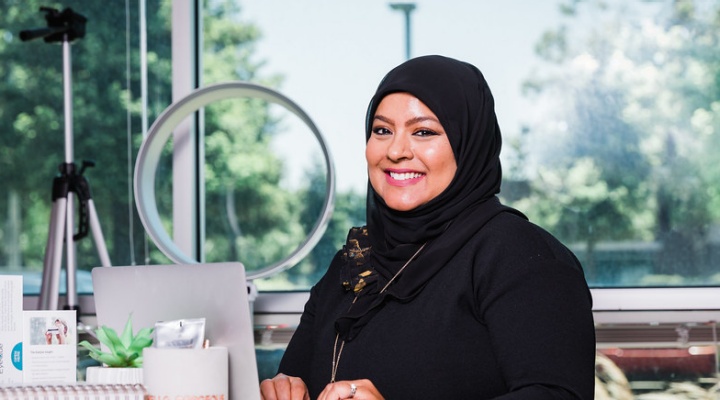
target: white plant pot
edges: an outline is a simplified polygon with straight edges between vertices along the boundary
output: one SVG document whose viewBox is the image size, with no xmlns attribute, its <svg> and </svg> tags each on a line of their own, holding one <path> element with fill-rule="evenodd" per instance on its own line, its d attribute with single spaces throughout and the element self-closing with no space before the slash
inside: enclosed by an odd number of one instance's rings
<svg viewBox="0 0 720 400">
<path fill-rule="evenodd" d="M 99 366 L 91 366 L 86 368 L 86 382 L 92 384 L 143 384 L 143 368 L 119 368 Z"/>
</svg>

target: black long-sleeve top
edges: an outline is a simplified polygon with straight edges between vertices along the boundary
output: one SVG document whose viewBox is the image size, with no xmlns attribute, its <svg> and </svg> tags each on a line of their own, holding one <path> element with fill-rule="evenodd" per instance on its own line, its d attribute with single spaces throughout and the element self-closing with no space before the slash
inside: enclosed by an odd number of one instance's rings
<svg viewBox="0 0 720 400">
<path fill-rule="evenodd" d="M 390 300 L 353 341 L 345 343 L 339 362 L 336 380 L 370 379 L 386 399 L 517 399 L 532 400 L 555 399 L 592 399 L 594 394 L 595 337 L 590 294 L 579 263 L 569 250 L 544 230 L 515 215 L 503 212 L 486 224 L 427 285 L 417 297 L 405 304 Z M 323 278 L 313 287 L 300 322 L 280 365 L 279 372 L 302 378 L 308 386 L 312 399 L 316 398 L 330 380 L 335 337 L 334 321 L 351 305 L 354 293 L 343 288 L 340 276 L 341 254 L 337 253 Z M 405 273 L 424 266 L 419 263 L 409 265 Z"/>
</svg>

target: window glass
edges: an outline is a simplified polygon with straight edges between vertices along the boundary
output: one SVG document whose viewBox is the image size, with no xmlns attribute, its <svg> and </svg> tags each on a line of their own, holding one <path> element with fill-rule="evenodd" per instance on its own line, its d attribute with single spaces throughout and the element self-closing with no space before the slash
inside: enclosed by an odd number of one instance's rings
<svg viewBox="0 0 720 400">
<path fill-rule="evenodd" d="M 364 223 L 365 176 L 363 126 L 366 103 L 383 74 L 409 55 L 443 54 L 472 62 L 483 71 L 494 92 L 498 117 L 505 139 L 503 157 L 505 176 L 501 197 L 567 243 L 581 259 L 592 287 L 719 285 L 720 272 L 712 262 L 720 256 L 720 168 L 714 160 L 718 151 L 718 106 L 717 3 L 709 1 L 499 2 L 416 2 L 414 7 L 393 7 L 387 2 L 275 2 L 240 0 L 234 2 L 208 1 L 203 3 L 202 83 L 206 85 L 231 80 L 248 81 L 272 87 L 296 102 L 322 131 L 335 164 L 337 181 L 335 209 L 323 239 L 295 268 L 256 282 L 261 290 L 308 289 L 324 272 L 350 227 Z M 253 270 L 274 263 L 301 244 L 318 215 L 327 181 L 317 142 L 296 117 L 268 103 L 238 99 L 207 107 L 204 128 L 205 260 L 216 261 L 237 258 Z M 146 236 L 135 214 L 131 185 L 133 162 L 142 137 L 138 2 L 115 2 L 111 5 L 77 1 L 71 9 L 87 18 L 86 34 L 72 43 L 74 158 L 79 167 L 86 158 L 96 163 L 85 171 L 112 264 L 165 263 L 169 261 Z M 48 235 L 53 179 L 64 156 L 62 53 L 59 43 L 19 39 L 19 31 L 47 26 L 41 2 L 2 2 L 0 83 L 4 194 L 0 198 L 3 216 L 0 269 L 3 273 L 26 272 L 29 293 L 38 289 Z M 150 122 L 170 104 L 170 2 L 148 2 L 148 118 Z M 172 225 L 171 166 L 169 156 L 158 169 L 158 210 L 169 231 Z M 92 233 L 77 243 L 81 290 L 88 289 L 87 270 L 100 264 Z"/>
<path fill-rule="evenodd" d="M 422 1 L 396 6 L 384 1 L 344 2 L 310 2 L 239 0 L 233 3 L 213 1 L 206 3 L 204 65 L 205 83 L 234 78 L 270 85 L 296 101 L 314 120 L 327 139 L 337 167 L 337 209 L 321 245 L 299 267 L 257 283 L 261 289 L 307 288 L 323 273 L 350 226 L 364 223 L 365 176 L 363 126 L 366 104 L 384 73 L 408 57 L 436 53 L 469 61 L 482 69 L 494 92 L 497 114 L 504 137 L 502 198 L 567 243 L 582 261 L 590 284 L 595 287 L 720 285 L 720 271 L 714 262 L 720 255 L 720 168 L 714 160 L 718 152 L 718 40 L 717 3 L 708 1 L 666 1 L 440 2 Z M 312 160 L 317 157 L 304 137 L 286 131 L 291 122 L 282 119 L 267 132 L 293 151 L 277 155 L 269 164 L 286 171 L 294 160 Z M 246 210 L 290 222 L 291 203 L 272 204 L 268 198 L 263 204 L 245 201 Z M 208 213 L 208 228 L 232 237 L 230 220 L 220 212 Z M 296 188 L 311 185 L 313 173 L 295 174 Z M 229 47 L 228 35 L 220 33 L 230 24 L 237 40 Z M 307 207 L 316 207 L 300 195 L 294 197 Z M 300 218 L 305 208 L 299 207 L 293 219 Z M 279 246 L 285 239 L 269 239 Z"/>
<path fill-rule="evenodd" d="M 135 155 L 142 139 L 141 86 L 139 47 L 138 1 L 101 2 L 80 0 L 72 2 L 71 7 L 44 8 L 49 2 L 29 0 L 25 1 L 0 1 L 0 144 L 2 167 L 0 171 L 4 189 L 0 195 L 0 274 L 24 274 L 24 294 L 38 294 L 51 221 L 59 221 L 64 212 L 51 213 L 52 206 L 67 197 L 74 199 L 73 226 L 75 234 L 85 231 L 83 222 L 96 215 L 101 229 L 89 229 L 87 236 L 76 241 L 78 274 L 77 289 L 80 293 L 92 291 L 89 269 L 102 264 L 97 251 L 104 245 L 113 265 L 126 265 L 163 260 L 147 239 L 136 215 L 132 191 L 132 172 Z M 148 118 L 151 122 L 170 102 L 170 59 L 169 2 L 147 2 L 148 80 Z M 75 194 L 82 193 L 82 177 L 88 183 L 96 212 L 84 214 Z M 68 57 L 64 57 L 62 36 L 54 33 L 60 27 L 70 34 Z M 76 165 L 76 173 L 60 173 L 59 166 L 69 161 Z M 70 90 L 64 90 L 64 60 L 69 64 Z M 63 102 L 69 97 L 72 104 L 71 118 L 66 118 Z M 72 185 L 67 193 L 55 181 L 56 176 Z M 83 171 L 82 166 L 86 160 L 95 163 Z M 58 235 L 53 235 L 53 242 L 57 242 Z M 61 282 L 60 293 L 66 290 Z M 60 235 L 60 244 L 66 235 Z"/>
<path fill-rule="evenodd" d="M 314 227 L 320 223 L 325 202 L 329 201 L 329 172 L 326 165 L 328 157 L 334 166 L 340 165 L 332 148 L 326 156 L 321 146 L 330 146 L 330 137 L 318 124 L 309 107 L 284 91 L 285 71 L 274 71 L 266 66 L 268 59 L 257 52 L 264 42 L 264 32 L 260 26 L 245 16 L 245 5 L 231 2 L 207 2 L 203 19 L 203 85 L 208 86 L 233 80 L 251 82 L 277 91 L 299 107 L 310 119 L 309 125 L 286 107 L 254 96 L 216 102 L 204 109 L 205 197 L 206 206 L 205 247 L 205 261 L 240 260 L 249 272 L 266 269 L 285 259 L 310 239 Z M 362 224 L 364 220 L 363 184 L 353 187 L 345 184 L 334 203 L 334 212 L 322 236 L 307 256 L 291 269 L 255 282 L 261 290 L 307 289 L 319 279 L 351 226 Z M 320 138 L 313 135 L 310 123 L 320 131 Z M 324 90 L 319 82 L 318 95 Z"/>
</svg>

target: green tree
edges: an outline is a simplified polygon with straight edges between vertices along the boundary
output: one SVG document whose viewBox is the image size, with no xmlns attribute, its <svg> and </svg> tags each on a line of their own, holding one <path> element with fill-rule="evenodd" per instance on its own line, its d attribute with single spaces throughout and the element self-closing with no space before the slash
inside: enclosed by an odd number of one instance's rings
<svg viewBox="0 0 720 400">
<path fill-rule="evenodd" d="M 42 38 L 25 42 L 18 39 L 21 31 L 48 26 L 47 13 L 39 11 L 41 6 L 55 7 L 59 11 L 65 10 L 62 5 L 33 0 L 20 2 L 7 0 L 0 2 L 0 41 L 2 89 L 0 93 L 0 125 L 5 132 L 0 139 L 4 165 L 0 173 L 7 188 L 8 197 L 0 200 L 0 207 L 7 209 L 6 201 L 17 193 L 22 199 L 21 206 L 16 212 L 20 221 L 18 233 L 5 238 L 4 252 L 20 248 L 21 256 L 16 258 L 25 268 L 41 269 L 49 222 L 52 181 L 65 157 L 65 118 L 63 108 L 63 57 L 60 42 L 46 43 Z M 126 31 L 125 20 L 117 21 L 117 16 L 126 14 L 124 4 L 87 1 L 74 1 L 72 11 L 87 18 L 84 36 L 72 42 L 71 47 L 74 160 L 79 166 L 84 159 L 93 160 L 97 165 L 86 172 L 111 257 L 116 263 L 129 263 L 129 245 L 128 166 L 130 161 L 127 150 L 128 130 L 139 127 L 138 112 L 127 113 L 128 107 L 137 112 L 137 103 L 128 93 L 138 93 L 139 79 L 136 69 L 127 74 L 127 34 L 132 48 L 137 49 L 137 34 Z M 155 45 L 149 59 L 154 61 L 150 67 L 151 78 L 156 84 L 153 108 L 162 110 L 168 103 L 170 93 L 166 61 L 169 54 L 169 33 L 166 28 L 167 9 L 155 3 L 149 6 L 148 40 Z M 78 258 L 81 269 L 100 264 L 91 240 L 79 241 Z M 128 18 L 137 30 L 137 6 Z M 132 60 L 136 66 L 138 55 L 132 55 Z"/>
<path fill-rule="evenodd" d="M 318 281 L 326 271 L 332 259 L 340 248 L 345 244 L 345 240 L 351 227 L 365 225 L 366 213 L 365 195 L 351 191 L 338 193 L 335 199 L 335 205 L 324 235 L 306 258 L 296 267 L 277 277 L 277 279 L 309 287 Z M 326 181 L 323 167 L 318 162 L 306 175 L 306 180 L 311 183 L 307 188 L 299 193 L 302 204 L 307 205 L 302 212 L 301 221 L 308 232 L 319 218 L 326 191 Z"/>
<path fill-rule="evenodd" d="M 87 18 L 85 35 L 72 43 L 74 161 L 79 165 L 83 159 L 92 159 L 97 166 L 86 171 L 113 265 L 136 263 L 166 263 L 170 261 L 148 241 L 134 208 L 131 184 L 133 162 L 142 141 L 138 25 L 138 3 L 74 0 L 71 10 Z M 205 261 L 241 260 L 251 270 L 276 262 L 297 246 L 305 237 L 318 207 L 317 196 L 323 184 L 315 167 L 307 171 L 307 181 L 290 188 L 281 184 L 288 165 L 271 150 L 272 139 L 286 128 L 282 117 L 275 116 L 268 103 L 257 99 L 234 99 L 211 104 L 204 109 L 204 131 L 206 228 Z M 42 39 L 25 42 L 18 40 L 19 31 L 47 26 L 41 6 L 49 6 L 63 12 L 63 5 L 36 1 L 0 0 L 0 128 L 1 176 L 7 189 L 0 199 L 0 207 L 8 211 L 1 231 L 3 264 L 39 271 L 42 267 L 50 215 L 52 181 L 64 156 L 62 51 L 59 43 L 45 43 Z M 262 38 L 258 27 L 242 20 L 242 8 L 232 0 L 203 1 L 203 85 L 232 80 L 250 81 L 279 89 L 282 77 L 262 75 L 262 60 L 254 60 L 254 45 Z M 152 122 L 171 102 L 170 0 L 147 3 L 149 108 L 148 120 Z M 329 246 L 338 248 L 357 215 L 364 216 L 364 205 L 357 207 L 357 196 L 349 193 L 337 196 L 350 202 L 350 206 L 339 203 L 336 210 L 352 207 L 348 212 L 336 211 L 332 224 L 342 225 L 342 232 L 330 227 L 321 243 L 300 268 L 275 280 L 308 283 L 322 273 L 332 257 Z M 172 232 L 172 141 L 167 144 L 157 172 L 156 195 L 160 214 L 167 231 Z M 79 241 L 78 258 L 81 270 L 100 265 L 92 239 Z M 128 12 L 127 19 L 117 19 Z"/>
<path fill-rule="evenodd" d="M 527 80 L 526 90 L 538 96 L 553 113 L 552 124 L 538 125 L 533 134 L 554 138 L 555 147 L 546 153 L 534 187 L 538 197 L 524 200 L 538 219 L 565 240 L 586 242 L 588 259 L 584 261 L 593 279 L 592 253 L 598 241 L 655 240 L 662 244 L 655 268 L 657 274 L 680 268 L 696 276 L 711 272 L 703 270 L 702 255 L 707 249 L 703 244 L 709 227 L 717 222 L 718 192 L 708 188 L 718 187 L 716 162 L 709 156 L 718 152 L 718 141 L 709 133 L 717 130 L 717 120 L 711 115 L 718 102 L 718 19 L 718 5 L 711 5 L 712 10 L 697 10 L 693 1 L 676 1 L 669 10 L 653 5 L 618 2 L 590 2 L 568 1 L 561 9 L 569 18 L 567 23 L 541 37 L 537 50 L 549 68 Z M 594 26 L 588 36 L 577 35 L 572 23 Z M 646 18 L 636 18 L 640 12 Z M 653 12 L 654 19 L 647 18 Z"/>
<path fill-rule="evenodd" d="M 206 109 L 205 167 L 207 228 L 206 255 L 208 261 L 241 260 L 249 270 L 270 266 L 285 258 L 302 244 L 319 218 L 327 187 L 325 166 L 318 162 L 309 164 L 300 182 L 284 184 L 290 167 L 281 157 L 271 151 L 272 141 L 280 135 L 286 133 L 292 124 L 290 113 L 277 113 L 275 107 L 257 99 L 240 99 L 220 103 Z M 211 2 L 204 20 L 204 76 L 206 84 L 235 79 L 255 82 L 281 90 L 282 78 L 278 76 L 258 76 L 261 63 L 253 63 L 254 45 L 262 36 L 254 26 L 242 22 L 242 11 L 235 1 L 222 0 Z M 262 289 L 309 287 L 324 273 L 336 251 L 343 243 L 349 228 L 364 221 L 364 198 L 350 192 L 338 194 L 333 215 L 323 236 L 305 259 L 289 270 L 258 283 Z M 322 155 L 309 155 L 311 159 L 320 160 Z"/>
<path fill-rule="evenodd" d="M 141 142 L 140 122 L 138 30 L 138 4 L 129 7 L 128 26 L 116 17 L 126 13 L 125 3 L 77 1 L 72 4 L 72 11 L 87 18 L 86 34 L 72 43 L 74 149 L 77 163 L 83 158 L 93 158 L 97 166 L 86 174 L 93 188 L 94 199 L 113 263 L 126 264 L 131 261 L 128 229 L 135 228 L 134 256 L 140 258 L 143 247 L 142 226 L 132 210 L 128 171 Z M 27 267 L 39 269 L 44 251 L 49 215 L 51 182 L 64 155 L 62 56 L 60 43 L 45 43 L 42 39 L 23 43 L 17 38 L 20 30 L 47 26 L 39 7 L 47 4 L 37 1 L 22 2 L 4 1 L 1 5 L 2 30 L 0 74 L 3 78 L 1 125 L 8 134 L 1 136 L 4 168 L 1 172 L 9 193 L 1 205 L 21 216 L 16 243 L 5 243 L 4 250 L 20 246 L 23 254 L 17 260 Z M 208 110 L 206 122 L 209 162 L 208 204 L 213 204 L 220 192 L 226 193 L 227 171 L 235 168 L 251 174 L 247 179 L 263 180 L 264 184 L 240 182 L 245 191 L 231 190 L 247 198 L 260 197 L 268 203 L 259 202 L 266 210 L 255 209 L 255 215 L 270 216 L 265 226 L 284 219 L 282 214 L 264 212 L 277 207 L 280 195 L 269 188 L 276 182 L 278 165 L 274 165 L 266 141 L 257 131 L 273 126 L 262 103 Z M 258 30 L 250 24 L 237 24 L 232 21 L 240 10 L 230 7 L 231 2 L 207 2 L 205 24 L 206 53 L 204 64 L 210 81 L 241 79 L 262 80 L 258 73 L 260 63 L 251 61 L 252 43 L 260 38 Z M 170 103 L 170 1 L 148 3 L 148 54 L 150 121 Z M 78 258 L 83 269 L 98 265 L 91 240 L 80 241 Z M 158 202 L 167 209 L 170 200 L 170 180 L 158 179 Z M 158 173 L 165 178 L 173 166 L 164 161 Z M 23 199 L 19 210 L 9 205 L 18 197 L 13 193 L 20 193 Z M 222 110 L 240 115 L 234 121 L 221 115 Z M 150 259 L 163 262 L 165 258 L 155 249 Z M 250 221 L 250 225 L 259 232 L 264 225 Z M 223 137 L 230 138 L 232 146 L 224 147 Z M 246 166 L 239 165 L 237 160 L 246 160 Z M 133 139 L 128 151 L 128 136 Z M 58 4 L 57 11 L 65 10 Z"/>
</svg>

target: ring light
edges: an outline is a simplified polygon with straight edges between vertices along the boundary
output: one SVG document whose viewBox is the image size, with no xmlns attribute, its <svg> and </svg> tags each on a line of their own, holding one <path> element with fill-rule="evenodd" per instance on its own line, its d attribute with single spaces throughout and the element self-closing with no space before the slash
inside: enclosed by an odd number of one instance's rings
<svg viewBox="0 0 720 400">
<path fill-rule="evenodd" d="M 140 148 L 136 161 L 134 177 L 135 197 L 140 218 L 147 232 L 159 249 L 175 263 L 190 264 L 198 262 L 187 255 L 176 245 L 161 223 L 155 196 L 155 180 L 158 164 L 164 147 L 176 127 L 190 114 L 213 102 L 234 98 L 257 98 L 280 105 L 301 119 L 310 129 L 320 144 L 324 155 L 326 170 L 326 193 L 321 215 L 303 242 L 289 255 L 278 262 L 254 271 L 249 271 L 247 275 L 248 280 L 263 278 L 293 266 L 309 253 L 318 242 L 326 230 L 334 207 L 335 185 L 334 168 L 329 150 L 319 130 L 306 113 L 295 103 L 278 92 L 263 86 L 246 82 L 225 82 L 197 89 L 171 105 L 161 113 L 150 129 Z"/>
</svg>

